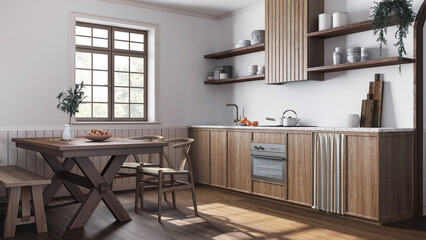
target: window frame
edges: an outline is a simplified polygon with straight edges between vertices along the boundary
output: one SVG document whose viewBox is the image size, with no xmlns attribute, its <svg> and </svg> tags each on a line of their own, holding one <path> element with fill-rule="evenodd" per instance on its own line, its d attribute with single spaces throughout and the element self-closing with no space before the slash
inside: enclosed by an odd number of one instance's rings
<svg viewBox="0 0 426 240">
<path fill-rule="evenodd" d="M 108 84 L 106 85 L 108 88 L 108 118 L 80 117 L 75 117 L 76 122 L 148 122 L 148 93 L 149 95 L 148 86 L 148 31 L 128 28 L 118 27 L 110 25 L 105 25 L 79 21 L 75 21 L 75 27 L 79 26 L 104 29 L 108 31 L 108 48 L 80 45 L 78 45 L 74 40 L 75 53 L 80 52 L 100 53 L 108 55 Z M 114 94 L 115 83 L 114 68 L 114 55 L 119 55 L 131 57 L 139 57 L 144 59 L 143 83 L 143 87 L 135 87 L 138 88 L 142 88 L 144 92 L 143 94 L 144 102 L 139 104 L 144 105 L 144 118 L 131 118 L 130 106 L 131 106 L 130 98 L 128 103 L 129 109 L 129 117 L 123 118 L 116 118 L 114 115 L 114 107 L 115 103 Z M 114 31 L 122 31 L 132 33 L 142 34 L 145 37 L 143 42 L 144 46 L 143 52 L 132 50 L 114 49 Z M 92 77 L 92 81 L 90 85 L 92 88 L 92 98 L 90 102 L 86 102 L 92 104 L 91 109 L 91 116 L 93 116 L 93 91 L 93 58 L 92 61 L 91 71 Z M 130 75 L 129 77 L 129 99 L 130 97 Z M 93 46 L 93 31 L 92 33 L 91 40 Z M 82 36 L 75 33 L 73 37 Z M 76 72 L 77 68 L 74 66 L 73 72 Z M 129 49 L 131 42 L 129 37 Z M 76 76 L 74 74 L 74 81 L 76 80 Z"/>
</svg>

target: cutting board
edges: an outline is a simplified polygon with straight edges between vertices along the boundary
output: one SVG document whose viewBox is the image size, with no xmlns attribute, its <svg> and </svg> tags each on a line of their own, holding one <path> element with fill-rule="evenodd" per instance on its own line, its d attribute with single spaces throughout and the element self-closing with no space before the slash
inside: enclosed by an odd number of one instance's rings
<svg viewBox="0 0 426 240">
<path fill-rule="evenodd" d="M 380 80 L 380 74 L 375 74 L 375 81 L 369 83 L 369 94 L 367 94 L 367 99 L 362 101 L 361 116 L 360 127 L 381 127 L 382 114 L 383 100 L 383 96 L 384 82 Z"/>
</svg>

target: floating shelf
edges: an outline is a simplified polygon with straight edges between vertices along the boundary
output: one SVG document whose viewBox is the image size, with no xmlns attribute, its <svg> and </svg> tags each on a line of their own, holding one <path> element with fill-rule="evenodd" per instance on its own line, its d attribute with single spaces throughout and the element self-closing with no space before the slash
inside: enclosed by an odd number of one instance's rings
<svg viewBox="0 0 426 240">
<path fill-rule="evenodd" d="M 205 55 L 204 58 L 211 59 L 220 59 L 237 56 L 251 53 L 263 51 L 265 50 L 265 43 L 261 43 L 263 44 L 259 44 L 251 46 L 234 49 L 229 50 L 221 52 Z"/>
<path fill-rule="evenodd" d="M 216 85 L 225 84 L 236 83 L 254 81 L 263 80 L 265 79 L 265 75 L 263 74 L 258 74 L 260 75 L 246 76 L 241 77 L 224 79 L 216 80 L 209 80 L 204 82 L 204 84 L 212 84 Z"/>
<path fill-rule="evenodd" d="M 364 21 L 339 27 L 324 30 L 308 33 L 307 37 L 326 38 L 330 38 L 347 35 L 366 31 L 373 30 L 373 20 L 366 20 L 368 21 Z M 391 21 L 391 22 L 395 22 L 394 24 L 390 24 L 387 26 L 392 26 L 397 25 L 395 21 Z"/>
<path fill-rule="evenodd" d="M 359 69 L 368 68 L 387 66 L 400 64 L 398 57 L 392 57 L 390 58 L 378 59 L 359 62 L 353 63 L 347 63 L 335 65 L 332 65 L 316 67 L 308 68 L 308 72 L 334 72 Z M 413 59 L 407 58 L 403 58 L 402 60 L 402 64 L 406 64 L 413 63 L 416 61 Z"/>
</svg>

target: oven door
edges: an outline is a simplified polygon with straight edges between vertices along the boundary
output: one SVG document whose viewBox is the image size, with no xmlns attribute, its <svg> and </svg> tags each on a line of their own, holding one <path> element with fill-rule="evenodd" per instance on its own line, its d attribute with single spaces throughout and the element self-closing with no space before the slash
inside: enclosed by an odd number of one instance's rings
<svg viewBox="0 0 426 240">
<path fill-rule="evenodd" d="M 274 182 L 281 183 L 285 184 L 286 163 L 284 155 L 259 153 L 259 154 L 252 152 L 251 157 L 251 175 L 252 179 L 256 179 Z"/>
</svg>

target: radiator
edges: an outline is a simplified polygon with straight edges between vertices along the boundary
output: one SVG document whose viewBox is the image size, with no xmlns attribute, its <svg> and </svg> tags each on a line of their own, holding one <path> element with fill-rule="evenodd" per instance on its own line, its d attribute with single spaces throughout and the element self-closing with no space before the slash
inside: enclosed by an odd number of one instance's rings
<svg viewBox="0 0 426 240">
<path fill-rule="evenodd" d="M 314 150 L 313 167 L 314 165 L 313 180 L 313 208 L 319 210 L 332 213 L 341 214 L 343 215 L 343 178 L 344 134 L 314 133 Z"/>
</svg>

